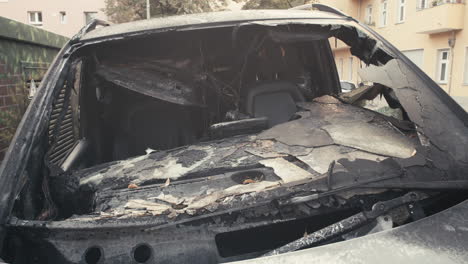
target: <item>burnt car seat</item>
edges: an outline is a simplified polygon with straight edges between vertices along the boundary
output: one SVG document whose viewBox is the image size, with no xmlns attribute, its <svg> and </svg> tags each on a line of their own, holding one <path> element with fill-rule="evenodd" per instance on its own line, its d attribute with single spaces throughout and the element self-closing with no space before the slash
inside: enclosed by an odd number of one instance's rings
<svg viewBox="0 0 468 264">
<path fill-rule="evenodd" d="M 139 102 L 131 107 L 127 108 L 121 119 L 119 130 L 114 145 L 114 159 L 123 159 L 133 156 L 145 154 L 145 150 L 149 148 L 157 150 L 164 150 L 190 144 L 196 141 L 197 128 L 196 124 L 197 120 L 194 116 L 197 113 L 191 109 L 185 109 L 176 105 L 166 104 L 158 104 L 153 102 L 141 103 Z"/>
<path fill-rule="evenodd" d="M 286 81 L 271 81 L 269 82 L 265 82 L 259 83 L 247 89 L 246 102 L 245 109 L 246 113 L 253 117 L 267 117 L 269 121 L 269 127 L 289 121 L 293 116 L 297 110 L 296 102 L 304 102 L 304 97 L 298 88 L 296 84 Z"/>
</svg>

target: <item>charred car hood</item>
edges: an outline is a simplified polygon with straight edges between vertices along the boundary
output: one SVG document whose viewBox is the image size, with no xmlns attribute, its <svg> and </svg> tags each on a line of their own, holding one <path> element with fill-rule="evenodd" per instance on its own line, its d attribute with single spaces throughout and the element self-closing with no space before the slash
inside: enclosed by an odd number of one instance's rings
<svg viewBox="0 0 468 264">
<path fill-rule="evenodd" d="M 282 263 L 286 264 L 293 263 L 334 263 L 338 264 L 357 263 L 381 263 L 385 264 L 398 263 L 428 263 L 428 258 L 430 263 L 447 264 L 458 264 L 465 263 L 468 258 L 468 254 L 465 249 L 467 241 L 468 230 L 465 226 L 465 220 L 468 216 L 468 202 L 464 202 L 438 214 L 398 228 L 343 242 L 281 255 L 245 261 L 235 262 L 237 264 L 267 264 Z"/>
<path fill-rule="evenodd" d="M 297 113 L 297 119 L 273 127 L 258 134 L 232 137 L 227 139 L 197 144 L 168 151 L 149 150 L 147 155 L 137 157 L 75 172 L 72 176 L 76 179 L 77 184 L 66 201 L 72 200 L 74 204 L 82 204 L 83 194 L 90 193 L 96 195 L 93 206 L 97 214 L 95 220 L 115 215 L 123 217 L 146 216 L 165 216 L 173 218 L 180 214 L 193 215 L 208 211 L 213 212 L 219 205 L 237 195 L 255 195 L 259 192 L 273 190 L 282 186 L 291 186 L 311 182 L 314 190 L 327 190 L 352 184 L 378 182 L 382 184 L 396 183 L 395 178 L 399 181 L 404 174 L 404 165 L 397 163 L 401 160 L 417 159 L 419 164 L 424 164 L 424 157 L 416 151 L 417 143 L 397 130 L 395 126 L 402 126 L 401 121 L 372 111 L 343 103 L 331 96 L 323 96 L 309 103 L 303 103 L 299 105 L 302 110 Z M 124 190 L 126 196 L 120 201 L 116 195 L 109 195 L 119 189 Z M 84 216 L 88 221 L 90 216 Z"/>
</svg>

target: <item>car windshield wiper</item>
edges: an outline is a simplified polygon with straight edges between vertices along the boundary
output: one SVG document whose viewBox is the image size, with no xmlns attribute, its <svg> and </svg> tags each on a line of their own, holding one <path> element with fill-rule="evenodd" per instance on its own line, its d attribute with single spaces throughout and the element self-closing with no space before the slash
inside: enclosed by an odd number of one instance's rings
<svg viewBox="0 0 468 264">
<path fill-rule="evenodd" d="M 307 247 L 309 247 L 352 231 L 358 228 L 397 207 L 407 204 L 419 201 L 425 197 L 424 194 L 417 192 L 410 192 L 402 196 L 386 201 L 382 201 L 375 203 L 370 211 L 364 211 L 349 217 L 296 240 L 263 255 L 264 256 L 270 256 L 295 251 Z"/>
<path fill-rule="evenodd" d="M 320 193 L 311 194 L 311 195 L 293 197 L 286 200 L 278 200 L 278 204 L 282 206 L 284 205 L 297 204 L 307 202 L 338 193 L 352 189 L 358 188 L 366 185 L 367 184 L 374 183 L 395 178 L 403 176 L 401 174 L 394 174 L 384 177 L 374 178 L 364 181 L 357 182 L 349 185 L 334 189 Z M 328 185 L 330 189 L 330 180 L 328 180 Z M 328 177 L 330 178 L 330 173 Z"/>
</svg>

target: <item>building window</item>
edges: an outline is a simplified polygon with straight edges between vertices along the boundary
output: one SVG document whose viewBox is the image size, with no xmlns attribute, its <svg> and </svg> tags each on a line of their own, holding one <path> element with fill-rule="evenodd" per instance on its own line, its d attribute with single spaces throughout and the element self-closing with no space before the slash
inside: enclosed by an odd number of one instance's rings
<svg viewBox="0 0 468 264">
<path fill-rule="evenodd" d="M 373 10 L 372 5 L 368 5 L 366 8 L 365 16 L 365 21 L 368 25 L 372 25 L 373 24 L 372 13 Z"/>
<path fill-rule="evenodd" d="M 350 57 L 349 60 L 349 72 L 348 70 L 349 76 L 349 81 L 352 81 L 353 79 L 353 57 Z"/>
<path fill-rule="evenodd" d="M 449 59 L 450 53 L 449 49 L 438 50 L 438 61 L 437 80 L 438 82 L 443 84 L 447 83 L 448 78 L 449 66 Z"/>
<path fill-rule="evenodd" d="M 86 25 L 90 23 L 91 21 L 97 17 L 97 12 L 84 12 L 85 19 L 85 23 Z"/>
<path fill-rule="evenodd" d="M 403 54 L 421 69 L 423 68 L 424 56 L 424 49 L 417 49 L 413 50 L 410 50 L 402 51 Z"/>
<path fill-rule="evenodd" d="M 43 22 L 42 17 L 42 12 L 34 11 L 30 11 L 29 13 L 28 11 L 29 23 L 36 26 L 42 26 Z"/>
<path fill-rule="evenodd" d="M 468 47 L 466 47 L 465 50 L 465 64 L 463 76 L 463 81 L 465 85 L 468 85 Z"/>
<path fill-rule="evenodd" d="M 427 8 L 428 0 L 418 0 L 418 9 L 422 9 Z"/>
<path fill-rule="evenodd" d="M 404 22 L 405 18 L 405 0 L 397 0 L 398 2 L 398 7 L 397 22 L 400 23 Z"/>
<path fill-rule="evenodd" d="M 67 18 L 66 13 L 65 11 L 61 11 L 59 14 L 60 16 L 60 20 L 61 24 L 66 24 L 67 22 Z"/>
<path fill-rule="evenodd" d="M 382 0 L 380 8 L 381 8 L 380 17 L 380 26 L 382 26 L 382 27 L 387 25 L 387 20 L 388 10 L 387 12 L 388 5 L 387 0 Z"/>
</svg>

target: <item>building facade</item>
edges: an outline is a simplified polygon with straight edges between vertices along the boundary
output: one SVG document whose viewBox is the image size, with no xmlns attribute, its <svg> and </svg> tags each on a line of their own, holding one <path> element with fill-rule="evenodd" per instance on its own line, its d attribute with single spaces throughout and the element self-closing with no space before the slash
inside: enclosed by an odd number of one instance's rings
<svg viewBox="0 0 468 264">
<path fill-rule="evenodd" d="M 75 34 L 88 22 L 93 18 L 106 19 L 106 17 L 102 10 L 105 7 L 104 0 L 81 0 L 77 1 L 65 0 L 0 0 L 0 16 L 38 27 L 51 32 L 68 37 L 71 37 Z"/>
<path fill-rule="evenodd" d="M 337 8 L 370 26 L 399 49 L 428 75 L 440 85 L 446 92 L 455 97 L 468 96 L 468 6 L 461 0 L 321 0 L 320 2 Z M 346 46 L 338 41 L 332 41 L 336 62 L 341 79 L 356 83 L 360 81 L 357 72 L 360 67 L 364 67 L 357 58 L 352 56 Z"/>
</svg>

